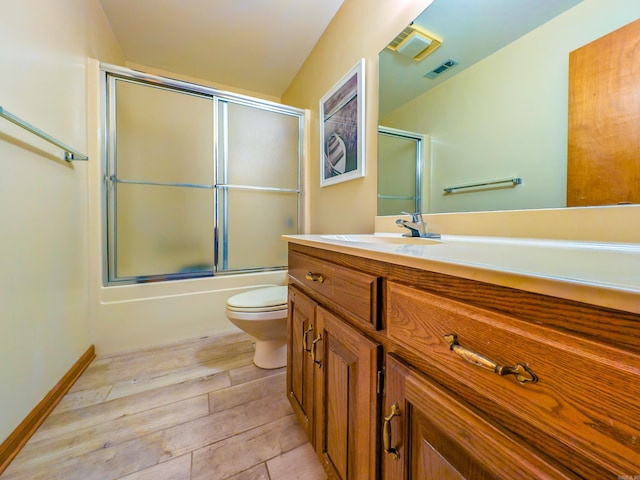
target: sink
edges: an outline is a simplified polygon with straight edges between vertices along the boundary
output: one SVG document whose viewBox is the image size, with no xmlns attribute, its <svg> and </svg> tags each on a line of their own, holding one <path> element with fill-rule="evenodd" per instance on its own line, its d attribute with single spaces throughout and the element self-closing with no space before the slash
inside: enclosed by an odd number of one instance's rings
<svg viewBox="0 0 640 480">
<path fill-rule="evenodd" d="M 427 245 L 440 244 L 441 242 L 434 239 L 418 237 L 405 237 L 401 235 L 387 234 L 349 234 L 341 235 L 337 234 L 335 235 L 321 235 L 324 239 L 337 241 L 359 243 L 382 244 L 396 244 Z"/>
</svg>

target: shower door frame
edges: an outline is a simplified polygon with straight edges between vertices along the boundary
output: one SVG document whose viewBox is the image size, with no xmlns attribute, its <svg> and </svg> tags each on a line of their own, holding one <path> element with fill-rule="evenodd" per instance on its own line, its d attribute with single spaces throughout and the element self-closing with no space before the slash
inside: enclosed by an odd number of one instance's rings
<svg viewBox="0 0 640 480">
<path fill-rule="evenodd" d="M 256 190 L 297 194 L 297 218 L 296 233 L 300 233 L 303 224 L 302 175 L 304 141 L 305 110 L 243 95 L 223 91 L 197 84 L 149 74 L 109 64 L 100 64 L 104 106 L 102 123 L 103 127 L 103 200 L 102 218 L 105 247 L 103 258 L 103 285 L 110 286 L 138 283 L 139 276 L 117 277 L 116 221 L 117 217 L 115 187 L 117 183 L 171 186 L 212 189 L 214 193 L 213 243 L 212 247 L 214 261 L 212 273 L 206 272 L 188 274 L 178 273 L 163 274 L 144 276 L 149 281 L 166 281 L 190 278 L 209 278 L 213 275 L 226 275 L 283 270 L 288 269 L 287 265 L 249 268 L 232 270 L 226 269 L 228 258 L 228 208 L 227 195 L 229 189 Z M 213 142 L 213 184 L 160 183 L 147 181 L 131 181 L 119 179 L 113 173 L 117 164 L 116 151 L 116 127 L 111 125 L 115 119 L 116 101 L 115 86 L 117 79 L 133 83 L 211 99 L 214 120 L 212 136 Z M 218 112 L 229 104 L 233 103 L 276 113 L 298 117 L 298 162 L 297 189 L 291 189 L 227 184 L 223 174 L 219 179 L 219 164 L 224 165 L 222 172 L 227 172 L 228 155 L 226 137 L 227 120 L 220 129 Z M 219 214 L 219 205 L 223 205 L 223 214 Z M 218 237 L 222 224 L 223 238 Z"/>
<path fill-rule="evenodd" d="M 420 212 L 422 209 L 424 162 L 423 147 L 424 149 L 425 136 L 421 134 L 413 132 L 382 126 L 378 126 L 378 135 L 407 140 L 415 142 L 416 155 L 415 156 L 415 196 L 410 197 L 406 196 L 385 195 L 377 194 L 377 199 L 386 200 L 414 200 L 414 212 Z"/>
</svg>

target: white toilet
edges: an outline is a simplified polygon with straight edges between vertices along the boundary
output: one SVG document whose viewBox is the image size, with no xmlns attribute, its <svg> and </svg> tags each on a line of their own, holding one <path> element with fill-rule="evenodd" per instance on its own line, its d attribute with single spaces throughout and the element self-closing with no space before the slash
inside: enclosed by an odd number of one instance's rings
<svg viewBox="0 0 640 480">
<path fill-rule="evenodd" d="M 287 286 L 268 286 L 270 287 L 259 288 L 235 295 L 229 298 L 226 305 L 226 316 L 236 326 L 256 339 L 256 344 L 254 358 L 254 363 L 257 367 L 267 369 L 279 368 L 286 365 L 287 355 L 286 341 L 287 337 Z"/>
</svg>

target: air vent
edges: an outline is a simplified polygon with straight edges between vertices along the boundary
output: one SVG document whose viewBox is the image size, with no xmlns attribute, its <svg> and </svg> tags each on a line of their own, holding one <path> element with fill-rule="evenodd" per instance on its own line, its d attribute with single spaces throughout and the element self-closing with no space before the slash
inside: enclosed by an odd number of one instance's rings
<svg viewBox="0 0 640 480">
<path fill-rule="evenodd" d="M 459 63 L 453 59 L 448 59 L 443 63 L 439 66 L 430 72 L 423 76 L 430 79 L 434 79 L 436 78 L 453 67 Z"/>
</svg>

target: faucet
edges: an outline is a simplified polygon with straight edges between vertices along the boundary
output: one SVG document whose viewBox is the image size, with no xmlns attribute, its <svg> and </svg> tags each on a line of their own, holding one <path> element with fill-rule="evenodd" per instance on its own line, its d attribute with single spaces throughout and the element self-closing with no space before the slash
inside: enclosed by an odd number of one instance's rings
<svg viewBox="0 0 640 480">
<path fill-rule="evenodd" d="M 413 213 L 401 212 L 403 214 L 408 215 L 412 218 L 410 222 L 403 219 L 397 219 L 396 223 L 399 227 L 408 229 L 409 231 L 402 236 L 408 237 L 417 237 L 439 239 L 442 235 L 435 233 L 427 233 L 427 225 L 420 212 Z"/>
</svg>

